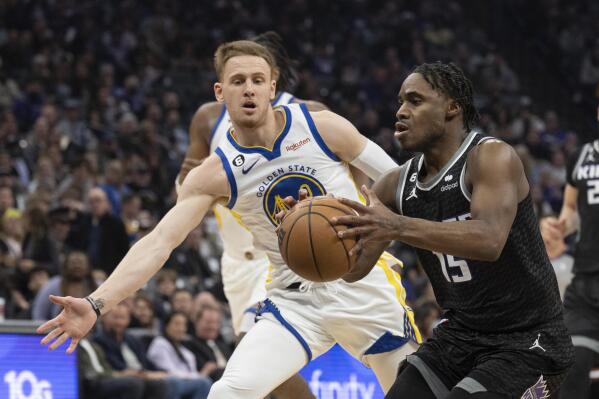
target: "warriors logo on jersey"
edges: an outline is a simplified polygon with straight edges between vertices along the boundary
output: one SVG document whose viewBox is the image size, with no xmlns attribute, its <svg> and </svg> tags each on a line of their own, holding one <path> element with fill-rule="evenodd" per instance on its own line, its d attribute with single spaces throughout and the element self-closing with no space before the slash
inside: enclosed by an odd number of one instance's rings
<svg viewBox="0 0 599 399">
<path fill-rule="evenodd" d="M 273 225 L 277 225 L 276 214 L 289 208 L 283 200 L 288 196 L 297 197 L 298 191 L 302 189 L 306 190 L 309 197 L 325 195 L 326 191 L 321 183 L 314 177 L 299 173 L 282 175 L 270 185 L 263 198 L 263 207 L 266 214 Z"/>
</svg>

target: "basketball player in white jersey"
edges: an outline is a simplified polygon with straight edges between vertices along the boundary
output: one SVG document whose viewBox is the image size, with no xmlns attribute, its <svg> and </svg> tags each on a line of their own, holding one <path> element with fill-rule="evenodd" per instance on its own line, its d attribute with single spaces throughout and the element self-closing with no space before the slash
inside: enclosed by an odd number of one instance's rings
<svg viewBox="0 0 599 399">
<path fill-rule="evenodd" d="M 221 261 L 221 270 L 224 292 L 228 300 L 232 318 L 232 326 L 239 341 L 254 324 L 258 302 L 266 298 L 266 283 L 270 262 L 265 252 L 254 247 L 251 233 L 240 222 L 238 217 L 223 205 L 216 204 L 213 209 L 218 222 L 219 232 L 224 246 Z M 225 140 L 231 126 L 230 117 L 225 104 L 215 101 L 201 105 L 192 119 L 189 135 L 190 143 L 176 183 L 177 190 L 191 169 L 197 166 Z M 287 91 L 296 86 L 297 74 L 294 68 L 294 61 L 290 59 L 280 37 L 277 33 L 270 31 L 259 35 L 252 40 L 266 47 L 274 57 L 277 65 L 276 76 L 278 91 L 272 103 L 273 107 L 298 102 L 305 103 L 310 111 L 316 111 L 328 109 L 322 104 L 315 101 L 300 100 Z M 314 398 L 307 383 L 298 373 L 273 391 L 277 399 L 310 399 Z M 358 177 L 362 183 L 366 178 L 358 170 L 353 170 L 354 177 Z"/>
<path fill-rule="evenodd" d="M 239 41 L 221 45 L 216 52 L 215 63 L 219 80 L 214 86 L 216 99 L 227 104 L 233 126 L 225 143 L 189 174 L 183 183 L 177 203 L 163 218 L 153 231 L 135 244 L 107 280 L 87 298 L 50 296 L 52 301 L 65 307 L 58 316 L 39 327 L 38 332 L 50 331 L 42 341 L 53 349 L 72 338 L 67 352 L 72 352 L 81 338 L 90 331 L 97 317 L 140 288 L 158 271 L 169 255 L 201 221 L 208 210 L 218 201 L 223 201 L 240 215 L 241 220 L 252 232 L 255 245 L 267 253 L 273 267 L 268 295 L 258 312 L 259 321 L 251 328 L 230 359 L 222 378 L 212 388 L 208 398 L 246 399 L 261 398 L 298 371 L 308 362 L 338 343 L 354 356 L 373 369 L 384 391 L 388 390 L 395 379 L 399 362 L 415 349 L 420 336 L 413 322 L 413 314 L 405 305 L 405 295 L 397 274 L 391 270 L 389 256 L 383 256 L 369 274 L 358 282 L 350 284 L 340 280 L 326 284 L 311 283 L 303 280 L 286 267 L 278 251 L 275 216 L 284 204 L 283 198 L 303 188 L 315 195 L 334 194 L 341 197 L 359 198 L 346 164 L 351 163 L 374 179 L 395 167 L 394 162 L 377 146 L 358 133 L 354 126 L 342 117 L 327 111 L 311 114 L 304 105 L 283 106 L 273 109 L 270 102 L 274 97 L 276 85 L 272 72 L 276 65 L 271 54 L 262 46 L 252 41 Z"/>
<path fill-rule="evenodd" d="M 239 339 L 254 324 L 256 304 L 266 297 L 266 281 L 270 262 L 265 252 L 256 249 L 253 245 L 251 233 L 239 223 L 239 218 L 224 206 L 217 204 L 214 208 L 224 249 L 221 261 L 221 269 L 224 291 L 230 306 L 235 334 Z M 192 119 L 190 130 L 190 143 L 177 180 L 178 188 L 191 169 L 197 166 L 225 140 L 231 126 L 230 117 L 225 104 L 215 101 L 200 106 Z M 318 111 L 328 109 L 322 104 L 315 101 L 300 100 L 288 92 L 295 84 L 297 77 L 293 64 L 282 44 L 282 40 L 277 33 L 270 31 L 251 39 L 266 47 L 274 57 L 277 65 L 277 93 L 272 103 L 273 107 L 297 102 L 306 104 L 310 111 Z M 364 181 L 363 175 L 357 170 L 352 170 L 353 174 Z M 296 386 L 294 399 L 299 399 Z"/>
</svg>

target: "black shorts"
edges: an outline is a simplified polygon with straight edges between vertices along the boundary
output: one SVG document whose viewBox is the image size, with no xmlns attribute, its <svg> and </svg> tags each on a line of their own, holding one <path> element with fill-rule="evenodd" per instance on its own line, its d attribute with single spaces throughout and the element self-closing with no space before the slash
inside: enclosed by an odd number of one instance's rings
<svg viewBox="0 0 599 399">
<path fill-rule="evenodd" d="M 560 385 L 573 362 L 574 356 L 573 346 L 561 318 L 539 328 L 525 332 L 496 334 L 480 333 L 465 328 L 452 321 L 446 321 L 435 328 L 432 339 L 423 344 L 416 353 L 408 358 L 408 362 L 417 367 L 435 394 L 440 397 L 457 385 L 469 392 L 486 391 L 498 393 L 510 398 L 520 399 L 529 390 L 540 392 L 545 386 L 550 394 Z M 543 396 L 529 396 L 533 398 Z"/>
<path fill-rule="evenodd" d="M 564 298 L 564 317 L 568 330 L 572 336 L 573 341 L 575 346 L 587 347 L 599 353 L 599 275 L 595 274 L 591 275 L 580 274 L 575 276 L 570 285 L 567 287 Z"/>
</svg>

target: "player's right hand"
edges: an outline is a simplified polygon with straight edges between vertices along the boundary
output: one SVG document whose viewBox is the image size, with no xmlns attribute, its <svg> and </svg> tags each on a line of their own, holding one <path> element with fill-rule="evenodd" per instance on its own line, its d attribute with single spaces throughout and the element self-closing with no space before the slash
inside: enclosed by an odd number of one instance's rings
<svg viewBox="0 0 599 399">
<path fill-rule="evenodd" d="M 60 305 L 64 308 L 58 316 L 46 322 L 36 329 L 37 333 L 44 333 L 48 332 L 41 342 L 43 345 L 50 344 L 49 349 L 53 350 L 55 349 L 71 338 L 71 342 L 66 353 L 72 353 L 75 349 L 78 343 L 91 329 L 97 320 L 97 317 L 89 302 L 83 298 L 77 298 L 69 296 L 65 297 L 50 295 L 50 300 L 54 303 Z"/>
<path fill-rule="evenodd" d="M 541 233 L 544 240 L 548 241 L 557 240 L 563 240 L 565 232 L 565 224 L 561 221 L 554 217 L 546 217 L 541 219 L 540 226 Z"/>
</svg>

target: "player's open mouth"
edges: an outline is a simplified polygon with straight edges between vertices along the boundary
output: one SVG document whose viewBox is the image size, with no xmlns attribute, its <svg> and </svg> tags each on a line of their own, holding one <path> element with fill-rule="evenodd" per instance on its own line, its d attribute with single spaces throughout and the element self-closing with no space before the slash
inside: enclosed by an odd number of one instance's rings
<svg viewBox="0 0 599 399">
<path fill-rule="evenodd" d="M 409 126 L 406 124 L 401 122 L 397 122 L 395 125 L 396 130 L 395 132 L 395 136 L 399 137 L 400 136 L 408 133 L 409 131 Z"/>
<path fill-rule="evenodd" d="M 242 103 L 242 107 L 243 109 L 248 111 L 256 109 L 256 104 L 253 102 L 249 101 Z"/>
</svg>

